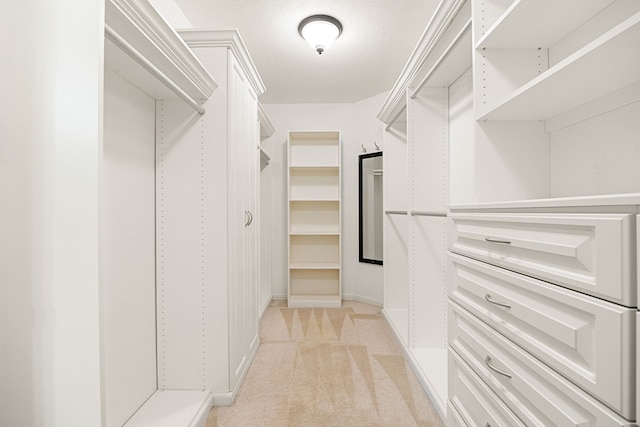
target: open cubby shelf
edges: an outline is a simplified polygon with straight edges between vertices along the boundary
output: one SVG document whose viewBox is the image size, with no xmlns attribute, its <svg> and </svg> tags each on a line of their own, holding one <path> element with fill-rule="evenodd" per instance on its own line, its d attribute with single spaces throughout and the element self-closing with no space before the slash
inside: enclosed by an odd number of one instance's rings
<svg viewBox="0 0 640 427">
<path fill-rule="evenodd" d="M 290 307 L 339 307 L 341 303 L 341 204 L 340 133 L 333 131 L 326 132 L 316 131 L 309 132 L 293 131 L 289 133 L 288 146 L 289 159 L 288 176 L 288 191 L 289 195 L 288 212 L 288 237 L 289 271 L 288 302 Z"/>
</svg>

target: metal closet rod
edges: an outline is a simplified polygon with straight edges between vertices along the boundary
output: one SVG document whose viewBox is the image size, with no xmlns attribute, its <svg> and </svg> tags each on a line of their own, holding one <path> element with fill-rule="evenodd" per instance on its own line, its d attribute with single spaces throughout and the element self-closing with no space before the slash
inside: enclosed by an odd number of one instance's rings
<svg viewBox="0 0 640 427">
<path fill-rule="evenodd" d="M 420 216 L 441 217 L 447 217 L 447 213 L 445 212 L 431 211 L 417 211 L 413 210 L 409 212 L 411 216 Z"/>
<path fill-rule="evenodd" d="M 385 128 L 385 131 L 389 131 L 392 125 L 397 119 L 404 111 L 407 107 L 406 103 L 393 117 L 389 122 Z"/>
<path fill-rule="evenodd" d="M 158 79 L 173 92 L 201 115 L 205 114 L 205 109 L 196 101 L 179 87 L 160 70 L 148 60 L 130 44 L 110 27 L 105 24 L 105 36 L 137 62 L 144 68 Z"/>
<path fill-rule="evenodd" d="M 385 210 L 385 214 L 390 215 L 407 215 L 407 211 L 393 210 Z"/>
<path fill-rule="evenodd" d="M 454 48 L 460 41 L 471 27 L 471 19 L 469 19 L 445 50 L 412 93 L 410 97 L 411 99 L 415 99 L 429 79 L 453 50 Z"/>
</svg>

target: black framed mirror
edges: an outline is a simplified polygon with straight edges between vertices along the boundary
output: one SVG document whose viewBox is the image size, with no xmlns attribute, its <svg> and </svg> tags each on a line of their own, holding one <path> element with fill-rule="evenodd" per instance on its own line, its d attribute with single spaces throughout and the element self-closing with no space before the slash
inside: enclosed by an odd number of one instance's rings
<svg viewBox="0 0 640 427">
<path fill-rule="evenodd" d="M 359 155 L 359 262 L 382 265 L 383 261 L 383 178 L 383 170 L 382 151 Z"/>
</svg>

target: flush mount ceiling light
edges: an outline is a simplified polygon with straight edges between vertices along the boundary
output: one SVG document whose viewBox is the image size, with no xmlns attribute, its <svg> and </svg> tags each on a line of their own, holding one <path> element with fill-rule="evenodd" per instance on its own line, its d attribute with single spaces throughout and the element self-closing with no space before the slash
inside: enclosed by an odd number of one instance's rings
<svg viewBox="0 0 640 427">
<path fill-rule="evenodd" d="M 301 21 L 298 28 L 298 32 L 305 41 L 321 55 L 340 35 L 342 31 L 342 25 L 336 18 L 326 15 L 314 15 L 308 17 Z"/>
</svg>

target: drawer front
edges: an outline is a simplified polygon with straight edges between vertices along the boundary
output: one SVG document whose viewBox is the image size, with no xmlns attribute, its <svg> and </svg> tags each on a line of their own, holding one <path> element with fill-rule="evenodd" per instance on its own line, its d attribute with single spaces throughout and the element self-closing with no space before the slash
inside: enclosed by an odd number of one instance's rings
<svg viewBox="0 0 640 427">
<path fill-rule="evenodd" d="M 449 403 L 455 410 L 466 425 L 470 427 L 484 427 L 488 426 L 495 427 L 501 426 L 510 427 L 525 426 L 509 409 L 465 363 L 455 352 L 450 350 L 448 361 L 449 389 Z"/>
<path fill-rule="evenodd" d="M 608 214 L 450 214 L 449 220 L 448 245 L 451 251 L 548 281 L 572 289 L 631 307 L 636 307 L 635 249 L 635 222 L 632 215 Z"/>
<path fill-rule="evenodd" d="M 468 427 L 462 418 L 462 417 L 452 405 L 450 401 L 447 404 L 447 427 Z"/>
<path fill-rule="evenodd" d="M 456 303 L 451 301 L 449 315 L 449 338 L 451 347 L 475 372 L 502 401 L 528 426 L 577 426 L 583 427 L 594 426 L 630 426 L 635 425 L 624 419 L 531 355 L 517 346 L 485 324 Z"/>
<path fill-rule="evenodd" d="M 635 419 L 635 328 L 634 321 L 636 310 L 624 307 L 549 284 L 545 282 L 457 255 L 449 255 L 448 281 L 449 297 L 484 322 L 552 367 L 628 419 Z"/>
</svg>

